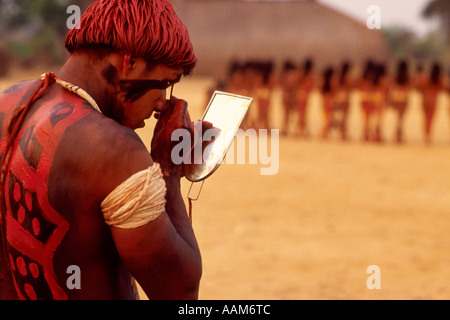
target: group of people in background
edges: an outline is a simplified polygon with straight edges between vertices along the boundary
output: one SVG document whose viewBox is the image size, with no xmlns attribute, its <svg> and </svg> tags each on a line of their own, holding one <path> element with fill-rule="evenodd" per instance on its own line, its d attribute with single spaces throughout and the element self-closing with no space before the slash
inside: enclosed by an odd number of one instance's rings
<svg viewBox="0 0 450 320">
<path fill-rule="evenodd" d="M 423 135 L 425 143 L 431 143 L 431 138 L 432 126 L 434 121 L 438 99 L 438 95 L 443 91 L 450 92 L 450 87 L 446 80 L 446 75 L 441 65 L 437 62 L 432 63 L 427 71 L 422 64 L 417 65 L 415 71 L 411 73 L 409 63 L 405 60 L 401 60 L 397 62 L 394 72 L 388 73 L 385 64 L 376 64 L 369 61 L 366 65 L 362 77 L 356 84 L 355 89 L 360 90 L 361 96 L 361 104 L 364 116 L 364 139 L 379 142 L 383 141 L 382 121 L 384 112 L 390 106 L 396 114 L 395 141 L 401 144 L 404 140 L 404 119 L 409 103 L 410 91 L 415 90 L 420 94 L 423 119 Z"/>
<path fill-rule="evenodd" d="M 221 90 L 254 98 L 254 103 L 243 123 L 244 128 L 271 129 L 270 109 L 274 102 L 273 91 L 280 88 L 283 117 L 280 132 L 285 135 L 291 134 L 297 137 L 309 137 L 308 116 L 309 100 L 314 89 L 320 93 L 323 118 L 320 137 L 327 140 L 332 129 L 338 130 L 340 138 L 344 140 L 348 139 L 348 118 L 352 93 L 358 92 L 361 110 L 363 115 L 363 129 L 362 136 L 365 141 L 383 142 L 383 117 L 387 108 L 392 108 L 396 115 L 395 142 L 404 143 L 404 118 L 408 107 L 411 90 L 417 90 L 420 94 L 423 113 L 423 135 L 425 143 L 430 143 L 433 123 L 435 118 L 438 95 L 444 92 L 450 93 L 450 75 L 438 61 L 426 66 L 414 63 L 414 72 L 408 60 L 397 61 L 393 69 L 389 72 L 391 66 L 373 61 L 367 61 L 364 66 L 357 66 L 360 74 L 355 76 L 355 68 L 350 61 L 343 62 L 339 67 L 327 67 L 319 72 L 315 68 L 314 61 L 308 58 L 298 64 L 289 61 L 285 61 L 280 71 L 276 72 L 274 63 L 270 61 L 233 61 L 230 65 L 226 80 L 216 88 Z M 292 130 L 292 123 L 294 118 L 295 124 Z"/>
</svg>

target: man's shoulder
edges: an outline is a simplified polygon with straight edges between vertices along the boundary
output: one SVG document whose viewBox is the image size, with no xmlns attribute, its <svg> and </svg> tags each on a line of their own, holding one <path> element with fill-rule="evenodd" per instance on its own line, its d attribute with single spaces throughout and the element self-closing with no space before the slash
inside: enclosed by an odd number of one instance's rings
<svg viewBox="0 0 450 320">
<path fill-rule="evenodd" d="M 19 104 L 24 103 L 31 94 L 39 85 L 39 80 L 25 80 L 12 85 L 0 92 L 0 111 L 5 112 L 15 107 Z"/>
<path fill-rule="evenodd" d="M 33 84 L 39 82 L 39 80 L 24 80 L 16 83 L 8 87 L 2 91 L 0 92 L 0 96 L 5 95 L 3 96 L 10 95 L 16 95 L 21 93 L 28 88 L 32 87 Z"/>
<path fill-rule="evenodd" d="M 114 120 L 103 115 L 95 111 L 93 111 L 72 126 L 65 135 L 65 141 L 79 146 L 81 150 L 88 149 L 95 153 L 101 153 L 106 157 L 112 157 L 123 156 L 126 154 L 137 152 L 142 153 L 148 153 L 148 152 L 143 142 L 135 131 L 120 124 Z"/>
<path fill-rule="evenodd" d="M 123 126 L 111 119 L 106 117 L 99 113 L 92 112 L 86 117 L 75 123 L 66 129 L 58 145 L 53 164 L 54 172 L 65 172 L 66 178 L 75 181 L 81 178 L 86 188 L 96 186 L 92 192 L 96 194 L 102 199 L 118 185 L 133 174 L 145 169 L 152 164 L 151 156 L 144 144 L 137 134 L 132 130 Z"/>
</svg>

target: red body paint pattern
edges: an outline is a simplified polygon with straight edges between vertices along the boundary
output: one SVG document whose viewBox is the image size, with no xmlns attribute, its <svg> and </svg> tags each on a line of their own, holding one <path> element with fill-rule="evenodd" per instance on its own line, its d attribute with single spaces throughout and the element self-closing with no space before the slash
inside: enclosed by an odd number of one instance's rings
<svg viewBox="0 0 450 320">
<path fill-rule="evenodd" d="M 17 293 L 21 299 L 67 299 L 66 293 L 57 281 L 53 266 L 53 258 L 56 250 L 61 243 L 70 227 L 68 222 L 50 205 L 48 197 L 48 182 L 51 166 L 55 152 L 65 129 L 88 114 L 93 109 L 85 108 L 78 97 L 68 92 L 63 101 L 60 97 L 56 100 L 46 102 L 46 106 L 53 105 L 53 107 L 40 107 L 32 117 L 23 126 L 14 145 L 10 167 L 5 180 L 5 191 L 7 238 L 10 264 Z M 8 96 L 0 95 L 0 110 L 5 121 L 5 114 L 10 114 L 11 109 L 22 103 L 24 92 L 29 91 L 26 87 L 21 94 L 15 92 Z M 5 130 L 6 122 L 2 122 L 2 137 L 0 141 L 0 149 L 3 154 L 6 144 Z"/>
</svg>

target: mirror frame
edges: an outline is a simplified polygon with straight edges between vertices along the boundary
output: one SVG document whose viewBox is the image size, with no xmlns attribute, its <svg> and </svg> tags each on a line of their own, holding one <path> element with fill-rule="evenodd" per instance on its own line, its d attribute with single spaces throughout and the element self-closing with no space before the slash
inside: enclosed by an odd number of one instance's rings
<svg viewBox="0 0 450 320">
<path fill-rule="evenodd" d="M 195 166 L 200 166 L 204 169 L 205 165 L 203 162 L 203 154 L 202 157 L 202 164 L 185 164 L 185 175 L 186 179 L 192 182 L 198 182 L 204 180 L 210 176 L 219 168 L 223 161 L 231 145 L 235 138 L 236 133 L 239 128 L 249 109 L 254 99 L 251 97 L 230 93 L 216 90 L 213 94 L 201 119 L 201 120 L 205 120 L 214 103 L 215 99 L 218 95 L 233 97 L 239 99 L 248 101 L 245 111 L 240 118 L 233 119 L 235 122 L 233 132 L 232 138 L 224 144 L 224 148 L 221 156 L 217 163 L 215 163 L 211 170 L 204 172 L 204 170 L 195 170 Z M 212 142 L 213 145 L 216 142 Z M 189 168 L 191 170 L 189 173 Z M 214 123 L 211 124 L 214 126 Z"/>
</svg>

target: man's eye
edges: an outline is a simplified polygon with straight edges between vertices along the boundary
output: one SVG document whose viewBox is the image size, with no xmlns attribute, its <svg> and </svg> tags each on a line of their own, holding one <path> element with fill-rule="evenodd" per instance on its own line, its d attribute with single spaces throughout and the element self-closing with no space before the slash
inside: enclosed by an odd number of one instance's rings
<svg viewBox="0 0 450 320">
<path fill-rule="evenodd" d="M 171 87 L 173 83 L 171 81 L 167 81 L 163 86 L 163 89 L 166 89 L 170 87 L 170 85 Z"/>
</svg>

